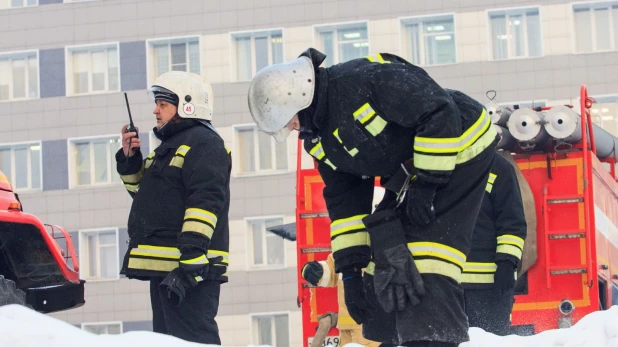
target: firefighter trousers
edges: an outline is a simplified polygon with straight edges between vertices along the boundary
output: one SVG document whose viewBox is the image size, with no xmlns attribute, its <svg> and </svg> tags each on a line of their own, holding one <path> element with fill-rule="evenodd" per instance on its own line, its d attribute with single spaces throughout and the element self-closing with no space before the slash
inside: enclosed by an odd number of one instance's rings
<svg viewBox="0 0 618 347">
<path fill-rule="evenodd" d="M 163 277 L 153 277 L 150 281 L 150 292 L 153 317 L 153 331 L 159 333 L 173 336 L 187 341 L 208 344 L 221 345 L 217 323 L 215 319 L 218 312 L 220 289 L 221 283 L 217 281 L 202 281 L 195 286 L 187 289 L 184 300 L 177 306 L 172 306 L 164 289 L 159 287 Z"/>
<path fill-rule="evenodd" d="M 492 289 L 466 289 L 464 294 L 465 298 L 466 311 L 469 321 L 469 326 L 481 328 L 486 331 L 501 336 L 512 334 L 510 317 L 514 301 L 514 293 L 513 289 L 504 292 L 498 289 L 490 288 Z"/>
<path fill-rule="evenodd" d="M 469 341 L 467 316 L 465 311 L 464 290 L 460 283 L 461 274 L 470 246 L 473 231 L 485 191 L 487 179 L 494 160 L 496 140 L 491 145 L 469 161 L 459 164 L 452 173 L 448 184 L 439 188 L 436 192 L 434 201 L 435 219 L 426 226 L 418 227 L 412 224 L 407 216 L 405 202 L 398 209 L 409 248 L 424 282 L 427 294 L 421 298 L 421 303 L 415 306 L 409 305 L 402 311 L 395 311 L 395 328 L 399 346 L 411 342 L 419 343 L 423 341 L 443 342 L 457 345 Z"/>
</svg>

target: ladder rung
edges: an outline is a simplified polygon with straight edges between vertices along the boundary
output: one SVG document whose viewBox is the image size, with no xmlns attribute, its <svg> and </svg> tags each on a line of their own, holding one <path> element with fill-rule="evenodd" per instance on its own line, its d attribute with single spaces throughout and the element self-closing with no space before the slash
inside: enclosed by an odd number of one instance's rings
<svg viewBox="0 0 618 347">
<path fill-rule="evenodd" d="M 329 247 L 314 247 L 310 248 L 301 248 L 301 253 L 305 254 L 310 253 L 316 253 L 327 252 L 331 252 L 331 248 Z"/>
<path fill-rule="evenodd" d="M 558 267 L 550 267 L 550 274 L 553 275 L 559 275 L 576 274 L 580 274 L 587 273 L 587 269 L 585 268 L 578 268 Z"/>
<path fill-rule="evenodd" d="M 550 204 L 565 204 L 576 203 L 580 203 L 584 201 L 584 196 L 582 195 L 577 195 L 573 196 L 547 196 L 547 203 Z"/>
<path fill-rule="evenodd" d="M 559 239 L 568 239 L 581 238 L 585 238 L 586 236 L 586 232 L 582 230 L 564 230 L 566 231 L 558 232 L 550 232 L 549 231 L 548 236 L 550 240 Z"/>
<path fill-rule="evenodd" d="M 328 217 L 328 212 L 322 212 L 320 213 L 304 213 L 300 214 L 300 218 L 303 219 L 317 218 L 324 217 Z"/>
</svg>

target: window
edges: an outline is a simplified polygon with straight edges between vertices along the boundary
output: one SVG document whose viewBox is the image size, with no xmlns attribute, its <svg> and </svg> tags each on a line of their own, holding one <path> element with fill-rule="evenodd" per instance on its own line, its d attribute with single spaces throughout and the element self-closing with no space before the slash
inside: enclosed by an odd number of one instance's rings
<svg viewBox="0 0 618 347">
<path fill-rule="evenodd" d="M 120 90 L 119 54 L 118 43 L 110 44 L 67 47 L 66 53 L 67 61 L 67 95 L 74 95 L 113 92 Z"/>
<path fill-rule="evenodd" d="M 618 50 L 618 1 L 612 1 L 608 2 L 604 2 L 581 4 L 573 5 L 575 31 L 576 51 L 580 53 L 601 51 Z"/>
<path fill-rule="evenodd" d="M 116 171 L 116 163 L 115 154 L 121 147 L 121 140 L 120 136 L 111 136 L 109 137 L 104 137 L 80 139 L 70 139 L 69 151 L 69 163 L 71 170 L 71 178 L 72 186 L 82 186 L 114 183 L 121 182 L 120 178 Z"/>
<path fill-rule="evenodd" d="M 41 142 L 36 143 L 21 144 L 5 145 L 0 145 L 0 169 L 9 179 L 14 189 L 19 190 L 28 190 L 41 189 L 42 184 L 41 165 Z"/>
<path fill-rule="evenodd" d="M 266 66 L 283 62 L 283 39 L 281 30 L 274 30 L 270 31 L 264 31 L 249 33 L 232 33 L 233 46 L 235 50 L 236 64 L 236 80 L 241 81 L 247 81 L 252 79 L 255 74 Z"/>
<path fill-rule="evenodd" d="M 489 16 L 492 52 L 495 60 L 526 57 L 534 57 L 541 56 L 541 32 L 539 8 L 527 8 L 525 9 L 515 9 L 509 10 L 489 11 Z"/>
<path fill-rule="evenodd" d="M 0 54 L 0 101 L 33 99 L 39 97 L 39 78 L 38 55 L 38 51 L 29 51 L 27 52 L 20 52 Z"/>
<path fill-rule="evenodd" d="M 261 315 L 252 317 L 252 323 L 253 339 L 252 344 L 259 345 L 266 345 L 274 347 L 290 347 L 289 324 L 289 319 L 288 314 L 275 314 L 273 315 Z"/>
<path fill-rule="evenodd" d="M 369 48 L 367 23 L 350 23 L 337 25 L 319 26 L 315 28 L 317 36 L 317 44 L 320 50 L 327 56 L 324 62 L 326 67 L 354 59 L 363 57 L 369 55 Z"/>
<path fill-rule="evenodd" d="M 123 327 L 122 322 L 111 322 L 109 323 L 81 323 L 82 330 L 86 331 L 90 333 L 98 335 L 113 334 L 123 334 Z"/>
<path fill-rule="evenodd" d="M 149 69 L 149 77 L 153 81 L 161 75 L 169 71 L 185 71 L 200 74 L 200 52 L 199 37 L 184 37 L 180 38 L 176 38 L 156 40 L 147 40 Z"/>
<path fill-rule="evenodd" d="M 257 126 L 239 126 L 234 128 L 238 151 L 236 149 L 238 163 L 236 171 L 240 174 L 245 174 L 266 173 L 287 171 L 288 167 L 287 156 L 287 142 L 280 143 L 276 142 L 272 136 L 258 130 Z"/>
<path fill-rule="evenodd" d="M 273 233 L 266 231 L 267 228 L 283 224 L 283 217 L 272 218 L 247 219 L 249 235 L 248 239 L 251 244 L 249 257 L 251 257 L 250 264 L 255 267 L 282 266 L 285 264 L 285 247 L 283 238 Z"/>
<path fill-rule="evenodd" d="M 0 9 L 15 8 L 28 7 L 33 6 L 37 6 L 38 4 L 38 0 L 0 0 Z"/>
<path fill-rule="evenodd" d="M 615 137 L 618 137 L 618 96 L 609 96 L 605 97 L 594 97 L 595 101 L 592 105 L 591 114 L 592 121 L 600 127 Z"/>
<path fill-rule="evenodd" d="M 84 230 L 79 231 L 79 250 L 80 276 L 85 280 L 106 280 L 119 278 L 118 229 L 112 229 Z"/>
<path fill-rule="evenodd" d="M 454 24 L 454 15 L 442 15 L 438 16 L 407 18 L 402 20 L 404 53 L 409 61 L 416 65 L 426 66 L 444 64 L 456 63 L 455 25 Z"/>
</svg>

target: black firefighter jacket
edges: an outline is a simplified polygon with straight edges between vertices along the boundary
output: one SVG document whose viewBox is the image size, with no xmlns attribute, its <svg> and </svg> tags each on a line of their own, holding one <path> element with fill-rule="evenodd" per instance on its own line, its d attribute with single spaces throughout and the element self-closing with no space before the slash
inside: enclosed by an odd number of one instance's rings
<svg viewBox="0 0 618 347">
<path fill-rule="evenodd" d="M 316 82 L 316 94 L 310 109 L 314 130 L 311 137 L 304 140 L 304 149 L 318 161 L 318 169 L 326 186 L 323 193 L 331 221 L 331 244 L 337 272 L 348 266 L 366 267 L 370 260 L 370 238 L 361 219 L 373 211 L 371 205 L 375 177 L 388 178 L 407 160 L 414 158 L 417 179 L 443 184 L 447 183 L 456 165 L 471 160 L 494 142 L 497 134 L 482 105 L 462 93 L 443 89 L 422 69 L 394 55 L 383 53 L 346 62 L 327 68 L 318 68 Z"/>
<path fill-rule="evenodd" d="M 229 253 L 229 233 L 228 216 L 230 196 L 229 190 L 231 167 L 231 154 L 227 150 L 221 137 L 212 129 L 196 120 L 184 119 L 177 123 L 169 122 L 160 132 L 155 128 L 155 135 L 163 142 L 144 160 L 140 151 L 127 161 L 121 148 L 116 154 L 117 170 L 133 201 L 128 221 L 129 247 L 125 256 L 121 272 L 130 278 L 146 279 L 153 276 L 164 276 L 170 271 L 177 267 L 182 250 L 194 247 L 204 252 L 210 260 L 210 265 L 217 267 L 218 278 L 209 278 L 226 282 Z M 222 260 L 213 262 L 213 257 Z"/>
<path fill-rule="evenodd" d="M 494 281 L 493 277 L 497 267 L 496 261 L 510 261 L 517 267 L 521 259 L 525 240 L 527 233 L 527 227 L 521 194 L 515 171 L 511 164 L 500 155 L 496 153 L 494 163 L 486 187 L 486 191 L 477 220 L 473 234 L 471 250 L 467 258 L 462 276 L 462 285 L 468 289 L 477 289 L 492 288 Z"/>
</svg>

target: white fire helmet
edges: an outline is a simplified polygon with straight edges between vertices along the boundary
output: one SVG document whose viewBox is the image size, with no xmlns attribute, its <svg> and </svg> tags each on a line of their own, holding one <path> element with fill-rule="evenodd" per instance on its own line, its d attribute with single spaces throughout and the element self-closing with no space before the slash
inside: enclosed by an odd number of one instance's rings
<svg viewBox="0 0 618 347">
<path fill-rule="evenodd" d="M 155 99 L 161 99 L 175 104 L 178 108 L 177 114 L 183 118 L 187 118 L 202 119 L 211 121 L 213 116 L 213 91 L 211 86 L 203 76 L 193 73 L 181 71 L 171 71 L 161 75 L 157 78 L 147 93 Z"/>
<path fill-rule="evenodd" d="M 248 101 L 250 112 L 259 129 L 268 134 L 273 135 L 277 142 L 283 142 L 291 131 L 287 126 L 291 119 L 300 111 L 310 106 L 313 99 L 315 84 L 315 72 L 311 59 L 303 55 L 289 62 L 271 65 L 264 68 L 257 73 L 251 82 L 248 95 Z"/>
</svg>

